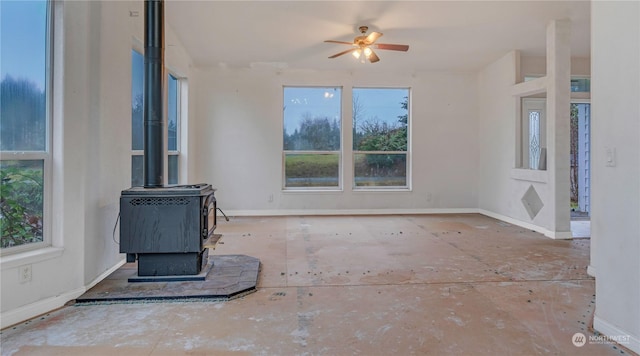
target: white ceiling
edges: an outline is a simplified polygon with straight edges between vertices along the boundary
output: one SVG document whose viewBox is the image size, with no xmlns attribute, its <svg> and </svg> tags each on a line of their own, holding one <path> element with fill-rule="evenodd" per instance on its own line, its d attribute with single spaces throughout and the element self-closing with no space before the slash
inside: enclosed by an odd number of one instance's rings
<svg viewBox="0 0 640 356">
<path fill-rule="evenodd" d="M 590 57 L 590 1 L 298 1 L 204 1 L 168 0 L 165 4 L 165 20 L 174 31 L 197 67 L 218 66 L 238 68 L 249 67 L 267 67 L 305 69 L 408 69 L 414 71 L 446 70 L 461 71 L 480 69 L 513 49 L 521 50 L 526 56 L 545 56 L 546 27 L 550 20 L 567 18 L 572 21 L 572 56 L 577 57 Z M 362 64 L 349 55 L 328 60 L 328 56 L 349 48 L 345 45 L 323 43 L 327 39 L 352 41 L 360 25 L 367 25 L 371 31 L 377 31 L 385 34 L 377 42 L 409 44 L 408 53 L 377 50 L 381 62 Z"/>
</svg>

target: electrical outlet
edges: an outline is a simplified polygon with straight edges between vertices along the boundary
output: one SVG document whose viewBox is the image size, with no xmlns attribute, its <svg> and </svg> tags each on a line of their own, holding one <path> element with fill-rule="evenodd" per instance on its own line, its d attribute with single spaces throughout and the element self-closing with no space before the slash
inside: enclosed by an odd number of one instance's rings
<svg viewBox="0 0 640 356">
<path fill-rule="evenodd" d="M 274 195 L 273 194 L 269 194 L 268 198 L 268 202 L 270 203 L 273 202 L 274 198 Z"/>
<path fill-rule="evenodd" d="M 30 282 L 32 279 L 32 266 L 30 265 L 25 265 L 20 267 L 19 268 L 19 280 L 20 284 Z"/>
</svg>

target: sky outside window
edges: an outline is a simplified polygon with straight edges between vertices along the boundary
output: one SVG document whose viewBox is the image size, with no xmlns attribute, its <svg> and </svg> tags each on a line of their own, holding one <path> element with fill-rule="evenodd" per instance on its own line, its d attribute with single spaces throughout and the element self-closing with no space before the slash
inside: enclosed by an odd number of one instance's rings
<svg viewBox="0 0 640 356">
<path fill-rule="evenodd" d="M 304 117 L 310 115 L 313 117 L 323 117 L 340 122 L 341 116 L 341 88 L 337 87 L 330 87 L 322 88 L 318 87 L 312 88 L 298 87 L 284 88 L 284 127 L 288 134 L 292 134 L 295 130 L 299 128 Z"/>
<path fill-rule="evenodd" d="M 402 107 L 402 103 L 408 98 L 409 89 L 387 88 L 353 88 L 353 100 L 360 106 L 357 111 L 358 116 L 354 125 L 359 133 L 361 123 L 374 121 L 383 122 L 393 126 L 399 124 L 399 116 L 407 115 L 407 110 Z"/>
<path fill-rule="evenodd" d="M 341 113 L 341 104 L 340 99 L 341 88 L 337 87 L 297 87 L 284 89 L 284 127 L 288 134 L 292 134 L 299 126 L 304 115 L 311 113 L 315 116 L 320 116 L 340 121 Z M 371 120 L 375 118 L 378 121 L 385 122 L 391 125 L 398 123 L 398 116 L 406 115 L 407 111 L 401 105 L 408 93 L 408 89 L 402 91 L 395 88 L 353 88 L 353 96 L 358 98 L 361 105 L 360 120 Z"/>
<path fill-rule="evenodd" d="M 6 1 L 2 0 L 0 4 L 0 75 L 3 81 L 8 75 L 14 79 L 27 80 L 34 83 L 40 90 L 44 90 L 46 83 L 46 47 L 47 1 Z"/>
</svg>

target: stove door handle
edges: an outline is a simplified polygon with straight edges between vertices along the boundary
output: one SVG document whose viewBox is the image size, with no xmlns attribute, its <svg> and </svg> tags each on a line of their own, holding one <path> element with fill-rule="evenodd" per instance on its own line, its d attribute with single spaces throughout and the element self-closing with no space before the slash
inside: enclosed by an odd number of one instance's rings
<svg viewBox="0 0 640 356">
<path fill-rule="evenodd" d="M 207 196 L 202 207 L 203 221 L 202 231 L 201 233 L 203 239 L 207 239 L 212 234 L 216 224 L 216 216 L 215 218 L 216 210 L 216 200 L 213 192 Z M 209 215 L 212 211 L 214 215 L 213 220 L 213 226 L 209 226 Z M 211 209 L 208 207 L 212 206 Z"/>
<path fill-rule="evenodd" d="M 203 207 L 203 215 L 208 215 L 209 206 L 211 205 L 213 199 L 214 204 L 216 204 L 215 203 L 215 197 L 213 192 L 206 197 Z M 215 205 L 214 208 L 215 210 Z"/>
</svg>

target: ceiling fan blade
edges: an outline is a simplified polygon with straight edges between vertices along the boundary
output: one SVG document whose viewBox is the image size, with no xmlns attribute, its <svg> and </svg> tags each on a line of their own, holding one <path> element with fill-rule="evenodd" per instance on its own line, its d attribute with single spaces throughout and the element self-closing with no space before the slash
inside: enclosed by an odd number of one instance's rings
<svg viewBox="0 0 640 356">
<path fill-rule="evenodd" d="M 372 32 L 365 38 L 364 43 L 367 45 L 373 44 L 377 39 L 383 35 L 382 33 L 376 32 Z"/>
<path fill-rule="evenodd" d="M 338 41 L 334 40 L 326 40 L 323 42 L 328 43 L 334 43 L 341 44 L 354 45 L 353 42 Z"/>
<path fill-rule="evenodd" d="M 371 63 L 374 63 L 379 61 L 380 59 L 372 49 L 371 53 L 368 58 Z"/>
<path fill-rule="evenodd" d="M 353 48 L 351 49 L 350 49 L 340 52 L 329 57 L 327 58 L 335 58 L 342 55 L 358 50 L 358 48 Z"/>
<path fill-rule="evenodd" d="M 386 44 L 381 43 L 373 45 L 376 49 L 387 50 L 404 51 L 408 51 L 409 47 L 408 45 L 394 44 Z"/>
</svg>

